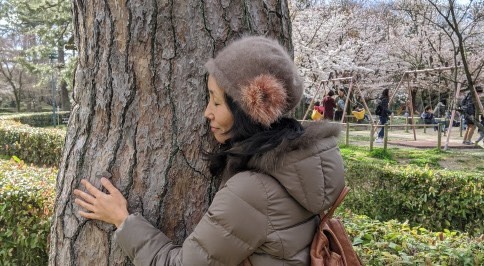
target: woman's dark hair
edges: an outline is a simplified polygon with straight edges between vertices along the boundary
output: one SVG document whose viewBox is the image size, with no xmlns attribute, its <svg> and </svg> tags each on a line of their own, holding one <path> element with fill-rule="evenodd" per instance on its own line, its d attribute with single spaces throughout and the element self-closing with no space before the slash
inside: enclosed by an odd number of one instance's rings
<svg viewBox="0 0 484 266">
<path fill-rule="evenodd" d="M 383 97 L 387 97 L 388 99 L 389 95 L 389 89 L 387 88 L 382 91 L 382 95 Z"/>
<path fill-rule="evenodd" d="M 334 95 L 334 91 L 332 90 L 331 89 L 328 93 L 328 97 L 329 95 L 330 97 Z"/>
<path fill-rule="evenodd" d="M 230 134 L 231 138 L 227 140 L 225 144 L 221 145 L 220 150 L 214 153 L 205 153 L 208 158 L 210 171 L 212 175 L 216 175 L 221 174 L 225 167 L 229 167 L 228 171 L 232 173 L 243 171 L 248 169 L 247 165 L 250 159 L 254 156 L 258 156 L 278 146 L 282 141 L 295 139 L 302 135 L 304 130 L 300 122 L 292 118 L 283 117 L 269 126 L 271 127 L 266 127 L 259 123 L 253 121 L 239 106 L 230 96 L 226 95 L 226 102 L 234 118 L 234 123 L 232 127 L 226 134 Z M 230 165 L 227 165 L 227 158 L 231 159 Z"/>
<path fill-rule="evenodd" d="M 427 105 L 424 110 L 427 111 L 432 109 L 430 105 Z"/>
<path fill-rule="evenodd" d="M 314 106 L 320 106 L 320 102 L 318 101 L 317 100 L 314 104 Z"/>
</svg>

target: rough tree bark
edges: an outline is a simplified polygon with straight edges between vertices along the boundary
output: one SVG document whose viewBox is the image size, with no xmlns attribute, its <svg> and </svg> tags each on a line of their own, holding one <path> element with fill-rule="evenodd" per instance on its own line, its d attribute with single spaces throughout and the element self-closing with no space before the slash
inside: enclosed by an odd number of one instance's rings
<svg viewBox="0 0 484 266">
<path fill-rule="evenodd" d="M 287 0 L 244 1 L 240 0 L 204 1 L 193 0 L 181 1 L 143 1 L 139 0 L 119 1 L 89 1 L 73 0 L 75 38 L 79 53 L 79 63 L 75 75 L 74 104 L 69 123 L 65 146 L 57 180 L 57 195 L 51 233 L 49 265 L 131 265 L 112 239 L 114 227 L 100 222 L 86 221 L 77 214 L 78 208 L 73 203 L 72 191 L 79 186 L 80 179 L 85 177 L 100 188 L 97 174 L 106 171 L 112 173 L 112 181 L 128 199 L 130 212 L 141 212 L 149 221 L 164 231 L 176 242 L 181 243 L 193 229 L 208 206 L 217 186 L 217 179 L 210 176 L 205 162 L 201 158 L 200 147 L 211 148 L 209 135 L 203 113 L 207 101 L 204 63 L 229 41 L 244 34 L 264 34 L 278 39 L 292 52 L 291 31 Z"/>
</svg>

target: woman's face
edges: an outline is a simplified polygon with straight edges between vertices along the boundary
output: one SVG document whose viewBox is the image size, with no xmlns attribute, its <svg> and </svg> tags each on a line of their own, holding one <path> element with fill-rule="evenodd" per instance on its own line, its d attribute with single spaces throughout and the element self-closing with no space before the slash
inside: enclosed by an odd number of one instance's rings
<svg viewBox="0 0 484 266">
<path fill-rule="evenodd" d="M 225 143 L 225 141 L 231 137 L 230 134 L 224 134 L 231 129 L 234 123 L 234 119 L 232 114 L 225 100 L 225 94 L 223 89 L 218 86 L 214 78 L 210 74 L 208 78 L 209 101 L 205 111 L 204 116 L 209 120 L 211 132 L 213 133 L 216 140 L 220 143 Z"/>
</svg>

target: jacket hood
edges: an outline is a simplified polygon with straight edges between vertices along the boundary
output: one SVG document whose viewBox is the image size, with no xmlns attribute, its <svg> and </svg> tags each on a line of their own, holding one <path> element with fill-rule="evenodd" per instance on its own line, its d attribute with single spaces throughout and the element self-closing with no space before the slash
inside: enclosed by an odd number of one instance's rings
<svg viewBox="0 0 484 266">
<path fill-rule="evenodd" d="M 341 125 L 330 123 L 326 120 L 319 122 L 308 122 L 305 126 L 305 131 L 302 136 L 296 139 L 283 141 L 279 146 L 259 156 L 252 158 L 247 165 L 252 169 L 271 175 L 287 190 L 290 195 L 306 209 L 315 214 L 327 209 L 333 203 L 335 195 L 338 195 L 344 185 L 344 172 L 342 159 L 337 144 L 337 139 L 341 131 Z"/>
</svg>

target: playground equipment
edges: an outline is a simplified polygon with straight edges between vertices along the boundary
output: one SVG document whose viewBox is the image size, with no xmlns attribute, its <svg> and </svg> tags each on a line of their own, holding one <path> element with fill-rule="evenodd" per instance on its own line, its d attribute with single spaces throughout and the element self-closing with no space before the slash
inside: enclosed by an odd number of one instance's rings
<svg viewBox="0 0 484 266">
<path fill-rule="evenodd" d="M 370 149 L 372 148 L 375 134 L 378 128 L 385 127 L 389 129 L 394 128 L 403 127 L 400 125 L 384 125 L 377 125 L 370 111 L 360 88 L 357 86 L 355 77 L 346 77 L 324 80 L 322 80 L 308 107 L 308 108 L 302 120 L 306 119 L 316 98 L 321 95 L 321 90 L 323 96 L 329 82 L 340 82 L 346 80 L 350 81 L 349 87 L 346 93 L 346 98 L 344 106 L 343 114 L 347 114 L 352 91 L 359 93 L 360 99 L 356 98 L 355 102 L 357 102 L 359 106 L 363 105 L 364 109 L 360 108 L 352 111 L 353 116 L 358 120 L 363 120 L 366 114 L 371 122 L 368 124 L 351 124 L 346 120 L 346 141 L 348 145 L 349 133 L 350 126 L 368 126 L 370 129 Z M 445 97 L 447 100 L 445 105 L 440 101 L 442 100 L 440 90 L 439 92 L 438 101 L 434 109 L 434 113 L 445 113 L 444 121 L 441 120 L 436 126 L 438 129 L 438 136 L 437 145 L 439 150 L 441 146 L 441 132 L 447 137 L 444 149 L 448 150 L 452 128 L 455 124 L 457 103 L 462 84 L 461 82 L 455 80 L 451 81 L 455 88 L 455 96 L 450 95 Z M 414 101 L 410 84 L 411 79 L 416 79 L 418 74 L 432 72 L 439 72 L 439 74 L 443 71 L 452 70 L 458 71 L 461 66 L 453 66 L 449 67 L 445 67 L 417 70 L 405 71 L 395 89 L 391 90 L 389 104 L 391 104 L 395 96 L 406 80 L 407 86 L 408 99 L 405 105 L 410 114 L 405 116 L 405 123 L 403 126 L 407 132 L 407 125 L 410 124 L 413 132 L 413 140 L 417 141 L 416 127 L 423 127 L 425 132 L 426 125 L 415 125 Z M 334 121 L 343 124 L 347 115 L 343 115 L 340 121 Z M 446 109 L 451 111 L 450 120 L 447 112 Z M 480 109 L 484 111 L 482 107 L 482 103 L 478 102 Z M 431 107 L 433 105 L 429 98 Z M 394 118 L 392 114 L 390 121 Z M 439 85 L 441 76 L 439 75 Z M 432 89 L 428 87 L 429 92 Z M 408 119 L 411 121 L 409 124 Z"/>
<path fill-rule="evenodd" d="M 311 109 L 311 107 L 314 102 L 316 98 L 320 93 L 320 92 L 322 88 L 324 93 L 325 91 L 325 85 L 329 85 L 329 82 L 333 82 L 337 81 L 340 82 L 345 80 L 349 80 L 350 82 L 349 88 L 347 93 L 342 117 L 340 122 L 343 123 L 346 116 L 344 115 L 347 111 L 349 99 L 354 87 L 356 87 L 356 89 L 360 95 L 364 106 L 363 118 L 365 114 L 365 111 L 368 115 L 370 119 L 372 124 L 374 123 L 374 119 L 373 118 L 366 102 L 361 91 L 358 86 L 354 86 L 353 86 L 355 78 L 352 76 L 350 77 L 336 78 L 334 79 L 322 80 L 315 94 L 312 99 L 304 116 L 303 115 L 303 120 L 305 120 L 309 113 Z"/>
<path fill-rule="evenodd" d="M 412 93 L 410 85 L 410 74 L 412 74 L 416 77 L 420 73 L 439 72 L 447 70 L 456 70 L 462 66 L 452 66 L 448 67 L 445 67 L 426 69 L 419 70 L 405 71 L 400 81 L 396 87 L 391 94 L 389 102 L 391 104 L 394 97 L 405 80 L 407 83 L 407 87 L 409 99 L 410 104 L 409 105 L 412 127 L 413 134 L 414 136 L 414 140 L 417 140 L 416 135 L 414 114 Z M 452 126 L 453 118 L 455 114 L 455 108 L 452 108 L 452 112 L 451 119 L 449 127 L 449 134 L 450 136 L 450 131 Z M 456 82 L 457 83 L 456 90 L 456 94 L 455 99 L 457 99 L 460 88 L 460 83 Z M 449 135 L 447 140 L 446 147 L 448 146 Z"/>
</svg>

